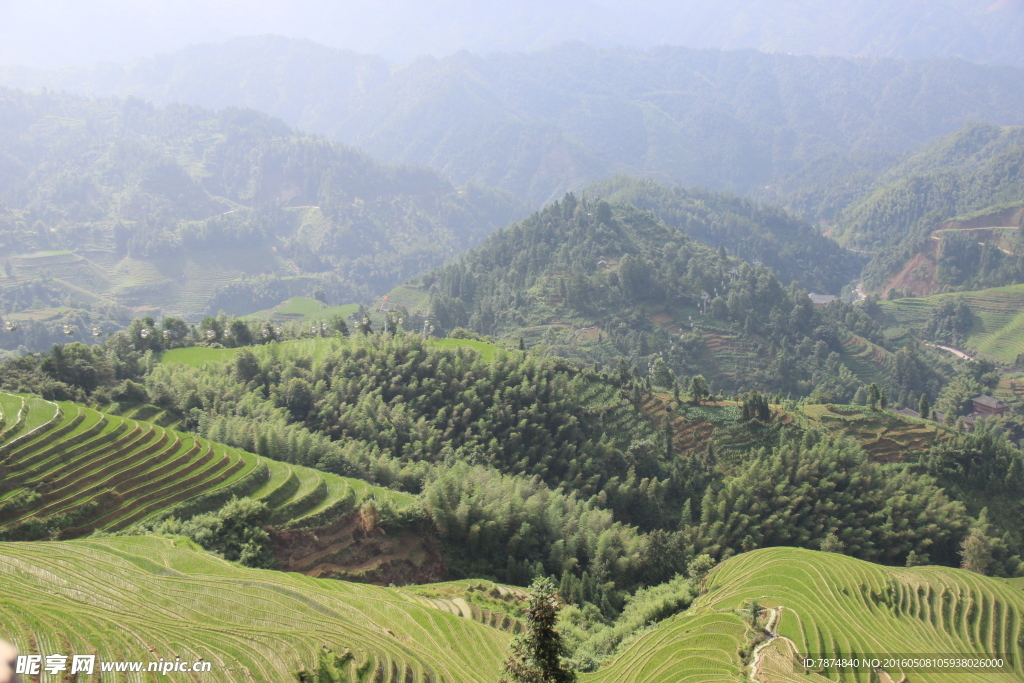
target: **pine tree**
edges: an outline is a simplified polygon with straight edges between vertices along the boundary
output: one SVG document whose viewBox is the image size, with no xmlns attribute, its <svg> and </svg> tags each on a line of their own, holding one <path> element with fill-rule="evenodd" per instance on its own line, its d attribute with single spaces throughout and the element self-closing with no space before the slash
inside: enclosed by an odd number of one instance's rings
<svg viewBox="0 0 1024 683">
<path fill-rule="evenodd" d="M 868 388 L 867 397 L 869 406 L 872 411 L 876 410 L 878 403 L 881 398 L 881 393 L 877 384 L 873 383 Z"/>
<path fill-rule="evenodd" d="M 927 564 L 929 559 L 927 553 L 919 554 L 912 550 L 908 554 L 906 561 L 906 567 L 913 567 L 925 565 Z"/>
<path fill-rule="evenodd" d="M 709 438 L 703 460 L 704 469 L 709 472 L 713 470 L 717 463 L 717 459 L 714 447 L 714 442 Z"/>
<path fill-rule="evenodd" d="M 680 530 L 684 529 L 692 523 L 692 506 L 691 499 L 687 498 L 683 503 L 680 516 Z"/>
<path fill-rule="evenodd" d="M 757 600 L 752 600 L 746 611 L 752 627 L 757 627 L 758 620 L 766 610 L 761 606 Z"/>
<path fill-rule="evenodd" d="M 559 632 L 555 630 L 559 608 L 556 597 L 554 582 L 549 578 L 542 578 L 534 581 L 530 588 L 529 606 L 526 610 L 526 632 L 514 639 L 511 646 L 511 654 L 506 661 L 501 683 L 572 683 L 577 680 L 575 673 L 563 666 L 562 658 L 568 653 Z"/>
<path fill-rule="evenodd" d="M 961 565 L 963 569 L 984 575 L 992 561 L 992 558 L 988 541 L 983 532 L 974 528 L 969 535 L 962 541 L 960 555 L 962 559 Z"/>
<path fill-rule="evenodd" d="M 691 380 L 691 394 L 693 402 L 699 405 L 702 399 L 710 393 L 706 379 L 701 375 L 696 375 Z"/>
<path fill-rule="evenodd" d="M 922 392 L 920 399 L 918 407 L 918 411 L 923 419 L 928 419 L 930 412 L 930 403 L 926 394 Z"/>
<path fill-rule="evenodd" d="M 845 545 L 834 532 L 830 532 L 820 543 L 820 548 L 822 552 L 842 553 L 845 549 Z"/>
</svg>

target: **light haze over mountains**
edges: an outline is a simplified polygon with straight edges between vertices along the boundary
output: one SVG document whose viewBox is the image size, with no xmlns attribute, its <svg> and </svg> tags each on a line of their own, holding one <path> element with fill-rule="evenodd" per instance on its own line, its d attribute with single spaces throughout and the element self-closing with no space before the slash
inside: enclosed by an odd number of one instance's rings
<svg viewBox="0 0 1024 683">
<path fill-rule="evenodd" d="M 478 53 L 538 50 L 571 40 L 603 47 L 619 46 L 643 48 L 669 44 L 700 48 L 751 48 L 770 52 L 911 58 L 960 57 L 977 62 L 1024 66 L 1024 0 L 786 0 L 722 0 L 715 2 L 656 0 L 569 0 L 554 2 L 523 0 L 509 4 L 461 0 L 393 0 L 332 2 L 327 0 L 220 0 L 214 3 L 191 0 L 133 2 L 129 0 L 11 2 L 0 3 L 0 64 L 20 64 L 39 67 L 86 66 L 102 60 L 123 62 L 200 43 L 219 42 L 235 36 L 269 34 L 309 39 L 332 47 L 379 55 L 395 62 L 409 62 L 422 55 L 444 56 L 463 49 Z"/>
</svg>

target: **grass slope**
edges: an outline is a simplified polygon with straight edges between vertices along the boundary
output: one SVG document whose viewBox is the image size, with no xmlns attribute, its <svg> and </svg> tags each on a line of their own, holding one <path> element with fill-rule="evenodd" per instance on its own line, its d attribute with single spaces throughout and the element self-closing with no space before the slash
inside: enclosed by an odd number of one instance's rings
<svg viewBox="0 0 1024 683">
<path fill-rule="evenodd" d="M 358 304 L 347 304 L 339 306 L 328 306 L 315 299 L 301 296 L 292 298 L 272 308 L 252 314 L 245 317 L 267 319 L 283 322 L 306 322 L 316 319 L 328 320 L 339 316 L 346 319 L 358 311 Z"/>
<path fill-rule="evenodd" d="M 779 638 L 766 649 L 838 657 L 885 655 L 955 654 L 984 657 L 999 653 L 1011 661 L 1012 672 L 926 671 L 888 669 L 894 682 L 905 673 L 913 683 L 997 683 L 1023 680 L 1024 672 L 1024 593 L 1006 582 L 955 569 L 928 566 L 910 569 L 883 567 L 841 555 L 789 548 L 769 548 L 742 554 L 723 563 L 708 579 L 708 591 L 685 613 L 669 619 L 634 641 L 612 664 L 593 675 L 582 677 L 583 683 L 635 683 L 658 680 L 687 681 L 735 681 L 744 665 L 736 650 L 745 642 L 746 625 L 738 612 L 753 599 L 772 611 L 768 618 Z M 833 669 L 815 672 L 793 667 L 792 658 L 767 655 L 758 663 L 759 680 L 868 682 L 882 680 L 869 670 Z"/>
<path fill-rule="evenodd" d="M 894 326 L 906 327 L 920 332 L 926 328 L 931 311 L 947 300 L 960 296 L 973 313 L 973 326 L 967 340 L 968 351 L 972 351 L 980 356 L 1005 363 L 1013 363 L 1019 353 L 1024 353 L 1024 285 L 1013 285 L 970 292 L 941 294 L 922 298 L 914 298 L 880 302 L 882 309 Z"/>
<path fill-rule="evenodd" d="M 464 618 L 406 591 L 331 580 L 318 580 L 291 573 L 247 569 L 156 537 L 120 537 L 55 543 L 0 543 L 0 570 L 6 579 L 0 584 L 0 636 L 14 641 L 23 651 L 93 653 L 101 660 L 205 659 L 213 665 L 208 674 L 177 675 L 183 680 L 236 683 L 240 681 L 289 681 L 300 668 L 314 669 L 322 646 L 353 656 L 347 666 L 354 679 L 395 683 L 496 681 L 510 635 L 469 618 Z M 152 677 L 116 680 L 157 680 Z"/>
<path fill-rule="evenodd" d="M 0 507 L 0 536 L 13 540 L 31 540 L 55 533 L 65 538 L 85 535 L 95 529 L 114 531 L 148 518 L 172 513 L 187 514 L 217 506 L 233 495 L 247 495 L 266 501 L 273 511 L 273 523 L 290 527 L 319 526 L 349 512 L 366 499 L 389 500 L 400 509 L 412 505 L 415 497 L 372 486 L 358 480 L 274 461 L 147 422 L 155 409 L 144 405 L 124 416 L 107 414 L 72 402 L 55 403 L 36 398 L 0 394 L 5 429 L 0 434 L 0 501 L 9 500 L 10 504 Z"/>
</svg>

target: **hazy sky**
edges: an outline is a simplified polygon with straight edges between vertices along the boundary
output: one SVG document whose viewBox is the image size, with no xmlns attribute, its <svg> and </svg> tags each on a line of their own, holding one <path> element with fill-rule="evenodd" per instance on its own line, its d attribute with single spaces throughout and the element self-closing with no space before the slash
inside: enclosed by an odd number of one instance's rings
<svg viewBox="0 0 1024 683">
<path fill-rule="evenodd" d="M 180 48 L 192 43 L 217 42 L 239 35 L 275 34 L 310 39 L 328 46 L 381 55 L 402 63 L 422 54 L 446 55 L 463 48 L 478 52 L 533 50 L 571 39 L 602 46 L 619 45 L 642 47 L 661 44 L 732 48 L 743 47 L 808 53 L 885 54 L 900 56 L 963 55 L 973 59 L 1024 65 L 1024 0 L 521 0 L 510 2 L 465 0 L 145 0 L 0 0 L 0 63 L 47 67 L 92 64 L 101 60 L 122 62 Z"/>
</svg>

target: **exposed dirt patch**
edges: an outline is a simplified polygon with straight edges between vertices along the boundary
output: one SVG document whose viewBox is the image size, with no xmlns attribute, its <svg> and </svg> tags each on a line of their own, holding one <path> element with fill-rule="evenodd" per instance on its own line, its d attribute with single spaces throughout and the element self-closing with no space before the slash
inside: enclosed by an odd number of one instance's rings
<svg viewBox="0 0 1024 683">
<path fill-rule="evenodd" d="M 334 578 L 380 585 L 404 585 L 444 581 L 447 577 L 446 565 L 434 539 L 428 535 L 411 531 L 389 533 L 370 524 L 357 511 L 328 526 L 315 529 L 287 530 L 271 530 L 272 551 L 280 569 L 300 573 L 319 578 Z"/>
<path fill-rule="evenodd" d="M 903 292 L 911 292 L 916 296 L 923 296 L 933 293 L 938 287 L 936 276 L 939 240 L 930 240 L 924 250 L 915 255 L 903 268 L 899 273 L 885 284 L 882 291 L 883 296 L 890 288 L 895 288 Z"/>
</svg>

